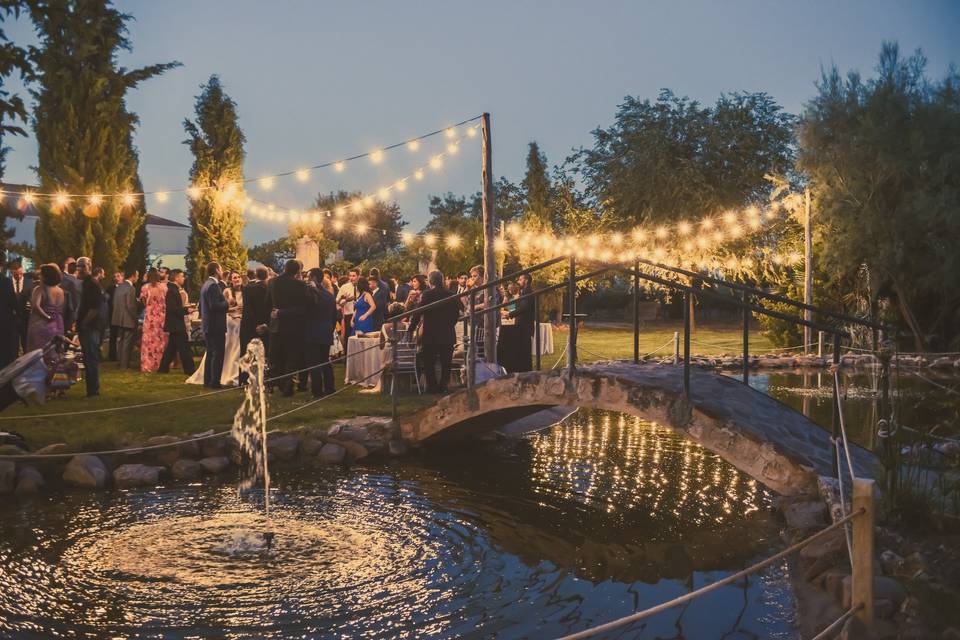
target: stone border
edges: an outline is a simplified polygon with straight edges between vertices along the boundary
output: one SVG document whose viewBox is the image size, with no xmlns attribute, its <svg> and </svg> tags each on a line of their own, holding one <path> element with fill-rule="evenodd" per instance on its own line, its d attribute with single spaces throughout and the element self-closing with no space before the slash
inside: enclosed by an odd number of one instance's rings
<svg viewBox="0 0 960 640">
<path fill-rule="evenodd" d="M 230 434 L 201 440 L 189 440 L 212 432 L 187 435 L 183 439 L 173 436 L 157 436 L 149 439 L 145 445 L 171 445 L 164 448 L 149 450 L 132 450 L 126 453 L 100 456 L 80 453 L 70 458 L 48 459 L 0 459 L 0 494 L 33 495 L 57 486 L 93 490 L 151 487 L 173 481 L 195 482 L 207 477 L 221 476 L 229 470 L 236 470 L 241 461 L 239 446 Z M 302 427 L 294 430 L 274 432 L 268 435 L 268 454 L 271 465 L 303 464 L 322 465 L 347 464 L 369 457 L 395 457 L 405 455 L 408 447 L 398 439 L 398 430 L 389 418 L 363 416 L 337 422 L 325 429 Z M 67 446 L 59 444 L 46 447 L 36 453 L 57 453 Z M 4 454 L 25 454 L 29 453 L 12 445 L 4 445 Z"/>
<path fill-rule="evenodd" d="M 781 369 L 808 368 L 825 369 L 832 366 L 832 358 L 813 355 L 800 355 L 783 352 L 750 357 L 750 369 Z M 916 369 L 925 368 L 939 371 L 960 373 L 960 357 L 941 357 L 931 358 L 910 355 L 891 356 L 891 366 L 899 366 Z M 691 364 L 699 367 L 726 370 L 742 370 L 743 354 L 723 354 L 718 356 L 691 355 Z M 840 367 L 876 369 L 881 366 L 879 358 L 872 354 L 848 354 L 843 355 L 840 360 Z M 648 358 L 647 362 L 674 365 L 674 357 Z"/>
</svg>

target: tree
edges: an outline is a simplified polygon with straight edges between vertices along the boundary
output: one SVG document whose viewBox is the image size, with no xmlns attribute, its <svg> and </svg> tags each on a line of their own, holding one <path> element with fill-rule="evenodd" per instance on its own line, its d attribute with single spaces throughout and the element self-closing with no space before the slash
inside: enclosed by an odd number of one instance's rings
<svg viewBox="0 0 960 640">
<path fill-rule="evenodd" d="M 926 77 L 926 60 L 920 51 L 904 59 L 895 43 L 883 44 L 874 78 L 866 81 L 855 71 L 843 78 L 835 67 L 823 73 L 817 87 L 819 92 L 805 107 L 800 125 L 799 168 L 810 177 L 814 199 L 816 242 L 832 283 L 842 287 L 844 298 L 858 310 L 876 313 L 885 306 L 913 333 L 916 347 L 955 348 L 960 341 L 960 190 L 960 75 L 952 68 L 940 82 Z"/>
<path fill-rule="evenodd" d="M 239 125 L 236 104 L 224 91 L 218 76 L 212 75 L 196 98 L 195 107 L 196 121 L 184 119 L 184 128 L 189 138 L 183 142 L 190 147 L 194 160 L 190 173 L 190 184 L 197 190 L 192 198 L 190 210 L 190 232 L 186 260 L 186 265 L 192 285 L 198 290 L 205 278 L 205 265 L 214 260 L 226 268 L 246 271 L 247 251 L 242 239 L 244 223 L 243 210 L 246 198 L 243 185 L 244 135 Z"/>
<path fill-rule="evenodd" d="M 547 160 L 536 142 L 532 141 L 529 145 L 526 174 L 521 184 L 525 195 L 525 205 L 523 217 L 524 227 L 535 225 L 537 229 L 553 230 L 556 221 L 552 204 L 551 183 L 546 171 Z"/>
<path fill-rule="evenodd" d="M 787 114 L 766 93 L 734 93 L 721 96 L 713 107 L 703 107 L 697 102 L 663 89 L 655 102 L 628 96 L 618 109 L 613 126 L 593 131 L 595 141 L 593 148 L 580 150 L 565 163 L 584 184 L 586 201 L 600 213 L 606 226 L 652 222 L 668 222 L 715 213 L 727 209 L 765 200 L 771 188 L 764 175 L 785 172 L 792 162 L 793 117 Z"/>
<path fill-rule="evenodd" d="M 472 266 L 483 263 L 483 235 L 481 210 L 472 197 L 470 203 L 465 196 L 457 196 L 449 192 L 443 196 L 430 196 L 429 207 L 431 217 L 423 232 L 435 237 L 434 244 L 428 245 L 422 239 L 417 246 L 421 253 L 432 258 L 435 249 L 435 262 L 439 270 L 446 274 L 456 273 L 469 270 Z"/>
<path fill-rule="evenodd" d="M 293 240 L 289 237 L 284 237 L 262 243 L 251 247 L 248 251 L 248 259 L 258 261 L 271 268 L 278 273 L 282 272 L 284 263 L 295 256 L 295 245 Z"/>
<path fill-rule="evenodd" d="M 142 217 L 142 223 L 135 229 L 133 240 L 130 246 L 126 257 L 120 266 L 120 270 L 125 272 L 131 269 L 135 269 L 141 274 L 145 273 L 149 259 L 149 236 L 146 223 L 146 215 L 145 202 L 139 199 L 135 205 Z M 143 187 L 138 175 L 135 182 L 135 190 L 142 193 Z"/>
<path fill-rule="evenodd" d="M 118 194 L 136 191 L 139 160 L 133 142 L 133 131 L 138 122 L 137 116 L 128 110 L 124 99 L 128 91 L 144 81 L 175 67 L 180 63 L 158 64 L 132 70 L 117 66 L 118 51 L 131 49 L 125 25 L 130 18 L 105 2 L 66 0 L 32 0 L 29 9 L 39 37 L 39 47 L 31 47 L 30 56 L 40 85 L 33 92 L 35 107 L 32 120 L 38 146 L 38 175 L 41 191 L 75 194 L 65 205 L 39 205 L 36 231 L 37 253 L 42 260 L 59 260 L 66 256 L 87 255 L 110 272 L 124 260 L 144 217 L 142 206 L 129 206 Z M 93 196 L 103 196 L 99 203 Z"/>
<path fill-rule="evenodd" d="M 32 70 L 26 50 L 9 41 L 4 31 L 0 27 L 0 181 L 5 174 L 5 159 L 8 148 L 3 145 L 4 137 L 8 135 L 26 136 L 26 131 L 17 123 L 27 123 L 27 113 L 22 98 L 18 95 L 9 93 L 3 86 L 5 81 L 15 72 L 19 72 L 21 78 L 26 79 L 30 77 Z M 7 218 L 22 219 L 22 215 L 4 199 L 0 201 L 0 250 L 6 247 L 13 236 L 13 230 L 6 227 Z M 23 4 L 21 0 L 0 0 L 0 24 L 10 15 L 18 16 Z"/>
<path fill-rule="evenodd" d="M 401 231 L 406 224 L 402 219 L 401 211 L 396 203 L 375 199 L 366 206 L 360 214 L 354 213 L 333 214 L 316 224 L 323 225 L 317 232 L 323 237 L 335 241 L 338 248 L 343 251 L 344 259 L 353 264 L 358 264 L 364 261 L 397 249 L 401 242 Z M 363 193 L 339 191 L 326 194 L 319 194 L 315 203 L 315 209 L 327 212 L 336 212 L 339 207 L 363 199 Z M 356 227 L 361 224 L 367 225 L 367 230 L 363 232 Z M 336 229 L 337 220 L 342 221 L 343 229 Z"/>
</svg>

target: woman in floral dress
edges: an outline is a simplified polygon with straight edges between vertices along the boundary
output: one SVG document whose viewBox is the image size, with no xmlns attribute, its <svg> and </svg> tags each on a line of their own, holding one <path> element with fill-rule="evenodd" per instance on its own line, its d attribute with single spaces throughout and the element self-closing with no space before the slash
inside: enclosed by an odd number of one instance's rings
<svg viewBox="0 0 960 640">
<path fill-rule="evenodd" d="M 150 268 L 147 273 L 147 283 L 141 288 L 140 301 L 145 305 L 145 314 L 142 329 L 142 334 L 140 350 L 140 371 L 145 372 L 154 372 L 158 370 L 162 355 L 165 349 L 168 337 L 163 328 L 165 315 L 165 300 L 167 287 L 166 283 L 161 281 L 161 273 L 155 268 Z"/>
</svg>

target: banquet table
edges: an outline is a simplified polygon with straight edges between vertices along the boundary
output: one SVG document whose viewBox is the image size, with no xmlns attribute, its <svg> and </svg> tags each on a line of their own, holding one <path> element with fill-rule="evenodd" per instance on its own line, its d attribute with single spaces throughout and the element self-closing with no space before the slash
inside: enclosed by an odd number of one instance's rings
<svg viewBox="0 0 960 640">
<path fill-rule="evenodd" d="M 538 329 L 538 334 L 541 346 L 541 355 L 554 354 L 554 344 L 552 324 L 548 322 L 540 322 Z M 456 336 L 458 344 L 463 344 L 463 330 L 464 332 L 463 322 L 458 322 L 456 326 Z M 531 354 L 536 354 L 536 343 L 531 337 Z"/>
<path fill-rule="evenodd" d="M 357 383 L 361 386 L 368 387 L 376 387 L 380 382 L 381 375 L 379 371 L 389 359 L 389 348 L 379 349 L 380 339 L 379 333 L 362 337 L 354 336 L 348 337 L 347 348 L 345 383 Z"/>
</svg>

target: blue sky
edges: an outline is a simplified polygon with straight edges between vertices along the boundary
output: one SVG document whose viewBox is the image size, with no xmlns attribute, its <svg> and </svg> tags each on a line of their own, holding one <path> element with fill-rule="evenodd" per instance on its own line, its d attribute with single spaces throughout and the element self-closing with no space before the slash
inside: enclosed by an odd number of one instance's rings
<svg viewBox="0 0 960 640">
<path fill-rule="evenodd" d="M 591 144 L 590 130 L 608 125 L 624 95 L 654 97 L 663 86 L 709 103 L 726 90 L 766 91 L 793 113 L 812 95 L 821 67 L 832 64 L 870 74 L 883 40 L 896 40 L 907 53 L 921 46 L 929 60 L 929 73 L 940 77 L 952 61 L 960 61 L 960 2 L 689 1 L 682 2 L 540 1 L 438 2 L 343 2 L 228 0 L 130 0 L 117 5 L 136 19 L 129 25 L 133 51 L 120 57 L 125 67 L 175 60 L 185 65 L 143 85 L 128 98 L 141 123 L 136 138 L 146 190 L 184 187 L 191 161 L 182 126 L 202 82 L 216 72 L 237 104 L 247 140 L 247 176 L 279 172 L 371 150 L 488 111 L 492 114 L 495 174 L 521 179 L 527 143 L 536 139 L 552 164 L 561 161 L 573 148 Z M 292 207 L 307 207 L 316 192 L 341 188 L 370 191 L 410 173 L 440 142 L 412 154 L 403 149 L 390 153 L 376 167 L 366 160 L 349 164 L 345 172 L 319 171 L 304 185 L 293 178 L 279 179 L 268 194 L 251 184 L 249 195 Z M 397 198 L 413 230 L 426 223 L 429 193 L 473 193 L 480 185 L 480 147 L 471 142 L 437 174 L 415 184 Z M 7 182 L 32 182 L 37 149 L 32 139 L 9 139 Z M 147 200 L 150 213 L 181 221 L 188 219 L 186 198 L 177 195 L 164 204 Z M 246 234 L 253 243 L 285 234 L 279 223 L 253 221 Z M 29 24 L 8 25 L 12 38 L 31 40 Z"/>
</svg>

